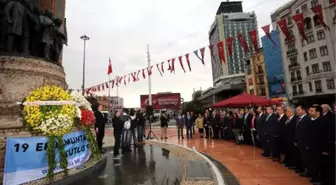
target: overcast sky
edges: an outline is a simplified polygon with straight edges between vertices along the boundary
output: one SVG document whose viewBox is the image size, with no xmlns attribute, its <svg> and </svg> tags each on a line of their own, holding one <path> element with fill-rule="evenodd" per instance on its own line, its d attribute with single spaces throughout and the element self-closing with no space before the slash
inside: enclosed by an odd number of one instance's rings
<svg viewBox="0 0 336 185">
<path fill-rule="evenodd" d="M 82 84 L 83 41 L 79 37 L 85 33 L 91 38 L 87 45 L 86 62 L 86 87 L 98 84 L 108 80 L 107 69 L 109 56 L 111 58 L 113 67 L 113 77 L 130 73 L 147 66 L 147 45 L 149 43 L 152 65 L 191 52 L 190 56 L 192 72 L 184 73 L 176 61 L 176 74 L 165 73 L 162 78 L 155 67 L 153 68 L 152 83 L 152 93 L 161 92 L 180 92 L 185 101 L 190 100 L 194 87 L 197 91 L 200 87 L 204 90 L 212 85 L 211 63 L 209 51 L 206 49 L 206 66 L 202 65 L 192 52 L 209 44 L 208 33 L 211 25 L 215 19 L 215 15 L 221 1 L 216 0 L 99 0 L 67 0 L 66 12 L 69 42 L 64 50 L 63 63 L 69 88 L 80 89 Z M 243 8 L 245 12 L 256 11 L 259 27 L 270 23 L 270 13 L 286 2 L 280 0 L 243 0 Z M 141 80 L 138 82 L 120 86 L 118 94 L 124 98 L 125 107 L 140 107 L 140 94 L 148 94 L 148 80 Z M 112 89 L 111 96 L 116 95 L 116 89 Z M 107 90 L 99 94 L 108 94 Z M 265 34 L 259 31 L 261 36 Z"/>
</svg>

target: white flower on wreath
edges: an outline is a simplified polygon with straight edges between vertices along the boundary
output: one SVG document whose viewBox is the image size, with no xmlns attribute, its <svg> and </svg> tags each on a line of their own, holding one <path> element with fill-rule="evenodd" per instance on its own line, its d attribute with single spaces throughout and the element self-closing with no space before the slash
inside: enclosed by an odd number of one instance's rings
<svg viewBox="0 0 336 185">
<path fill-rule="evenodd" d="M 88 110 L 92 111 L 91 104 L 82 94 L 76 91 L 72 91 L 70 94 L 70 95 L 73 100 L 74 101 L 79 104 L 80 104 L 80 107 L 83 107 Z"/>
<path fill-rule="evenodd" d="M 76 118 L 77 118 L 81 119 L 82 117 L 81 109 L 78 107 L 76 107 Z"/>
<path fill-rule="evenodd" d="M 69 119 L 69 117 L 65 115 L 59 115 L 54 117 L 53 117 L 43 121 L 42 122 L 40 126 L 37 128 L 40 129 L 42 132 L 47 133 L 52 135 L 55 134 L 56 134 L 60 131 L 58 130 L 68 129 L 72 127 L 73 123 L 73 121 Z"/>
</svg>

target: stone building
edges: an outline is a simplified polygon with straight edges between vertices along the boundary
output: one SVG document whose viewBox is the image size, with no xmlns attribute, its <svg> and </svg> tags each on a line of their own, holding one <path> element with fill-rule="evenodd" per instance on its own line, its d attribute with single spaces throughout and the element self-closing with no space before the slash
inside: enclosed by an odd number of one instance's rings
<svg viewBox="0 0 336 185">
<path fill-rule="evenodd" d="M 279 34 L 283 62 L 283 66 L 287 95 L 296 103 L 300 102 L 302 103 L 309 104 L 309 102 L 320 103 L 330 103 L 335 101 L 335 78 L 336 80 L 335 65 L 336 61 L 335 54 L 335 29 L 336 25 L 335 10 L 335 4 L 333 4 L 331 0 L 293 0 L 281 7 L 271 16 L 275 27 L 275 22 L 282 19 L 287 19 L 289 31 L 294 38 L 293 41 L 287 41 L 284 36 L 284 34 Z M 294 20 L 292 20 L 292 16 L 298 13 L 304 13 L 304 23 L 305 33 L 308 41 L 302 40 Z M 326 30 L 317 20 L 315 15 L 311 9 L 313 6 L 321 4 L 325 23 L 330 27 L 330 31 Z"/>
<path fill-rule="evenodd" d="M 33 1 L 36 5 L 42 9 L 48 9 L 52 11 L 56 16 L 56 17 L 61 18 L 63 19 L 65 16 L 65 10 L 66 0 L 33 0 Z"/>
<path fill-rule="evenodd" d="M 246 88 L 246 92 L 249 94 L 268 97 L 269 95 L 268 85 L 266 71 L 264 57 L 262 49 L 260 49 L 258 53 L 252 56 L 245 58 L 245 74 Z"/>
</svg>

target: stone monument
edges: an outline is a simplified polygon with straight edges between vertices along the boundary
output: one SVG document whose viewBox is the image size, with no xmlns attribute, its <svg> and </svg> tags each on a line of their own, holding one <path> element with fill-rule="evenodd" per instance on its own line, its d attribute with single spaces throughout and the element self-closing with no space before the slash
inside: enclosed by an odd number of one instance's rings
<svg viewBox="0 0 336 185">
<path fill-rule="evenodd" d="M 32 136 L 23 126 L 22 107 L 15 102 L 23 101 L 30 91 L 45 85 L 56 85 L 67 89 L 64 70 L 62 66 L 61 58 L 63 46 L 67 44 L 66 20 L 62 17 L 57 18 L 54 13 L 57 0 L 44 0 L 42 5 L 40 1 L 24 0 L 0 0 L 0 95 L 0 181 L 2 183 L 6 140 L 7 136 Z M 18 12 L 23 12 L 23 14 L 14 14 Z M 55 7 L 48 7 L 48 5 L 53 6 Z"/>
</svg>

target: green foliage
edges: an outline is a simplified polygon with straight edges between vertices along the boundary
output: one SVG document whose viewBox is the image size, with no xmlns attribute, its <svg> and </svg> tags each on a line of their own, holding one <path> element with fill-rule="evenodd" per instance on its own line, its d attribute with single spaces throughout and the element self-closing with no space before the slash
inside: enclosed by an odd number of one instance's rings
<svg viewBox="0 0 336 185">
<path fill-rule="evenodd" d="M 92 157 L 96 160 L 100 160 L 99 159 L 101 156 L 96 140 L 95 140 L 93 135 L 89 127 L 85 127 L 85 131 L 86 135 L 89 145 L 90 149 L 92 153 Z"/>
<path fill-rule="evenodd" d="M 54 171 L 56 167 L 55 152 L 56 143 L 55 142 L 55 137 L 53 136 L 49 136 L 48 138 L 47 155 L 49 169 L 48 170 L 47 176 L 49 180 L 53 180 L 54 176 Z"/>
<path fill-rule="evenodd" d="M 60 166 L 64 171 L 65 175 L 68 175 L 68 168 L 67 170 L 68 164 L 67 156 L 66 154 L 64 142 L 62 136 L 58 136 L 57 138 L 58 144 L 58 148 L 60 159 Z"/>
</svg>

